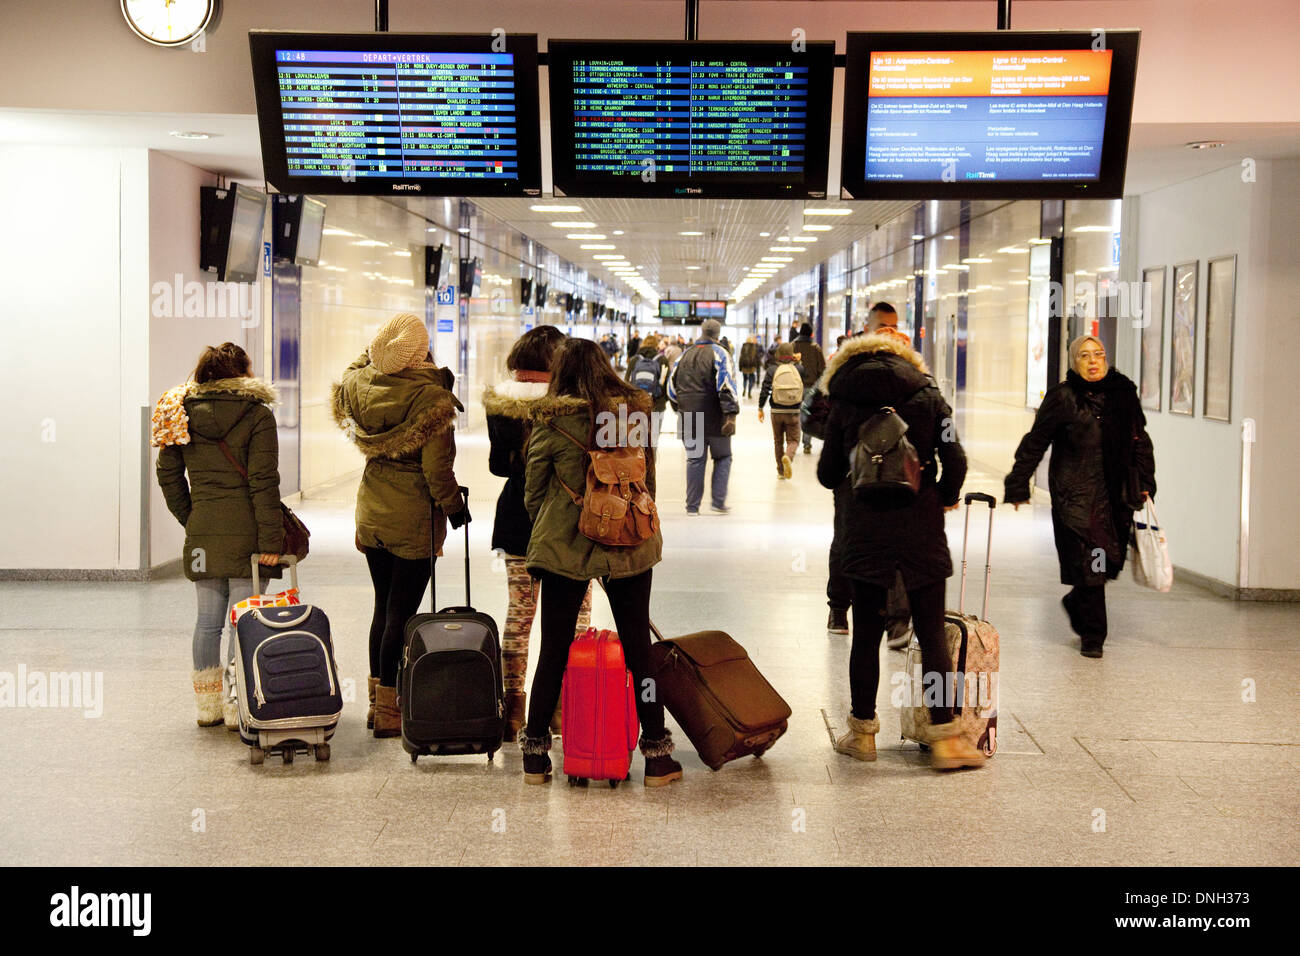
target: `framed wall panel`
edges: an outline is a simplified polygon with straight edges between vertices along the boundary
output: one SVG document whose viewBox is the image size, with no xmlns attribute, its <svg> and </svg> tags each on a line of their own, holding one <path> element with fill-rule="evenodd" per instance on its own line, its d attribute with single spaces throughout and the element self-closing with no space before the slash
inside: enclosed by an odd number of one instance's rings
<svg viewBox="0 0 1300 956">
<path fill-rule="evenodd" d="M 1203 417 L 1210 421 L 1231 422 L 1233 335 L 1235 312 L 1236 254 L 1211 259 L 1207 263 L 1206 345 Z"/>
<path fill-rule="evenodd" d="M 1197 331 L 1198 277 L 1199 262 L 1193 261 L 1173 266 L 1171 341 L 1170 365 L 1171 369 L 1169 409 L 1171 413 L 1194 416 L 1195 394 L 1195 366 Z"/>
<path fill-rule="evenodd" d="M 1148 411 L 1163 411 L 1163 382 L 1166 266 L 1161 266 L 1143 270 L 1142 288 L 1143 292 L 1143 317 L 1145 321 L 1140 334 L 1140 393 L 1142 407 Z"/>
</svg>

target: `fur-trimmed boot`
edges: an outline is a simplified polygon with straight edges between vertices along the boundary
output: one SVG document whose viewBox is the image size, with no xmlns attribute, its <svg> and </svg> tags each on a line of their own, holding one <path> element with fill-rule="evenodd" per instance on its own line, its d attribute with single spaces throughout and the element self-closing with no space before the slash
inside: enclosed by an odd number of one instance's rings
<svg viewBox="0 0 1300 956">
<path fill-rule="evenodd" d="M 931 760 L 933 769 L 943 771 L 965 768 L 978 768 L 983 766 L 987 759 L 984 753 L 969 743 L 959 732 L 959 725 L 956 720 L 945 724 L 931 726 L 930 734 Z"/>
<path fill-rule="evenodd" d="M 226 729 L 232 732 L 239 732 L 239 716 L 237 678 L 235 672 L 236 663 L 233 659 L 225 670 L 225 688 L 223 694 L 223 717 Z"/>
<path fill-rule="evenodd" d="M 505 740 L 513 741 L 526 723 L 526 692 L 507 690 L 505 694 Z"/>
<path fill-rule="evenodd" d="M 222 675 L 224 670 L 219 666 L 192 671 L 192 683 L 196 698 L 197 712 L 197 723 L 201 728 L 223 724 Z"/>
<path fill-rule="evenodd" d="M 875 761 L 877 757 L 875 738 L 880 726 L 878 717 L 867 720 L 857 718 L 850 712 L 847 719 L 848 732 L 835 741 L 834 750 L 862 761 Z"/>
<path fill-rule="evenodd" d="M 683 773 L 681 765 L 671 758 L 671 754 L 675 748 L 670 731 L 665 728 L 663 737 L 655 740 L 650 740 L 643 734 L 640 739 L 640 749 L 645 759 L 645 769 L 644 786 L 649 787 L 664 786 L 682 779 Z"/>
<path fill-rule="evenodd" d="M 376 689 L 380 683 L 379 677 L 368 676 L 367 680 L 368 686 L 368 708 L 366 720 L 366 725 L 367 729 L 373 729 L 375 718 L 375 711 Z"/>
<path fill-rule="evenodd" d="M 541 785 L 550 781 L 552 774 L 552 767 L 549 755 L 553 739 L 551 735 L 547 734 L 540 738 L 532 738 L 527 735 L 526 729 L 520 729 L 517 740 L 523 756 L 525 784 Z"/>
<path fill-rule="evenodd" d="M 388 738 L 400 736 L 401 731 L 401 716 L 396 697 L 396 688 L 377 684 L 375 692 L 375 712 L 373 732 L 375 738 Z"/>
</svg>

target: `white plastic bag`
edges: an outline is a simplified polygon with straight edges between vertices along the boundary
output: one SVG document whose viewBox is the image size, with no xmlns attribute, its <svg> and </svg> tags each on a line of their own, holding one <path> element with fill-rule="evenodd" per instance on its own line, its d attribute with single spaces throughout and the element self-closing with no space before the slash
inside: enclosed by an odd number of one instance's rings
<svg viewBox="0 0 1300 956">
<path fill-rule="evenodd" d="M 1133 578 L 1137 584 L 1162 592 L 1170 591 L 1173 581 L 1173 566 L 1170 558 L 1166 535 L 1160 526 L 1152 502 L 1148 497 L 1144 509 L 1135 520 L 1135 535 L 1131 550 Z"/>
</svg>

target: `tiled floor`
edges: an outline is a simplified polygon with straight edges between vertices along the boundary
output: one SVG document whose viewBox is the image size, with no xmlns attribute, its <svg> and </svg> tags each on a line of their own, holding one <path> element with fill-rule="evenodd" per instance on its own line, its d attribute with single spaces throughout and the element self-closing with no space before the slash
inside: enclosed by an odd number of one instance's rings
<svg viewBox="0 0 1300 956">
<path fill-rule="evenodd" d="M 686 780 L 658 791 L 641 787 L 638 756 L 632 784 L 618 788 L 525 787 L 517 748 L 509 745 L 496 759 L 425 759 L 413 767 L 397 741 L 375 741 L 363 732 L 370 588 L 363 561 L 351 546 L 352 483 L 303 503 L 300 511 L 313 530 L 313 554 L 302 570 L 303 592 L 330 614 L 343 678 L 356 682 L 327 763 L 248 765 L 246 749 L 224 729 L 196 729 L 188 680 L 194 588 L 180 579 L 145 584 L 0 583 L 0 671 L 103 671 L 103 716 L 59 709 L 0 709 L 0 864 L 297 864 L 1101 864 L 1259 865 L 1300 863 L 1300 741 L 1294 723 L 1300 668 L 1300 607 L 1234 604 L 1182 585 L 1166 596 L 1136 588 L 1126 577 L 1109 589 L 1112 632 L 1103 661 L 1082 659 L 1063 619 L 1047 507 L 996 511 L 992 616 L 1002 636 L 1001 752 L 983 771 L 936 776 L 913 745 L 900 745 L 887 683 L 881 688 L 881 759 L 865 765 L 832 753 L 828 728 L 840 728 L 846 711 L 848 638 L 826 635 L 823 590 L 831 497 L 814 480 L 815 456 L 798 456 L 794 481 L 777 482 L 768 428 L 757 423 L 750 403 L 738 434 L 728 516 L 684 517 L 684 452 L 667 438 L 658 473 L 666 558 L 656 570 L 652 612 L 666 634 L 717 626 L 735 635 L 795 710 L 788 733 L 767 756 L 709 772 L 677 733 Z M 488 549 L 497 480 L 487 474 L 484 435 L 460 435 L 459 477 L 473 488 L 472 552 L 477 606 L 503 620 L 506 577 Z M 459 566 L 444 567 L 442 603 L 459 598 Z M 999 491 L 997 476 L 973 474 L 967 489 Z M 886 677 L 901 667 L 902 654 L 882 650 Z M 961 514 L 949 515 L 951 543 L 960 545 Z M 611 624 L 608 608 L 597 597 L 596 623 Z M 447 554 L 458 563 L 461 542 L 453 540 Z M 1247 680 L 1254 682 L 1255 700 L 1242 699 Z M 982 512 L 972 520 L 982 542 Z"/>
</svg>

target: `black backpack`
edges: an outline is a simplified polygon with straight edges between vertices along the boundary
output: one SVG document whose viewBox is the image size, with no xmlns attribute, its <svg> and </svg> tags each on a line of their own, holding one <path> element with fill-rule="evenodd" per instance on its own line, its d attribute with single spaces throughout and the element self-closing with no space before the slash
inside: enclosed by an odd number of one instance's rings
<svg viewBox="0 0 1300 956">
<path fill-rule="evenodd" d="M 886 406 L 860 425 L 858 439 L 850 457 L 851 488 L 858 499 L 876 507 L 902 507 L 914 501 L 919 491 L 922 467 L 918 453 L 906 436 L 908 425 L 893 408 Z"/>
</svg>

